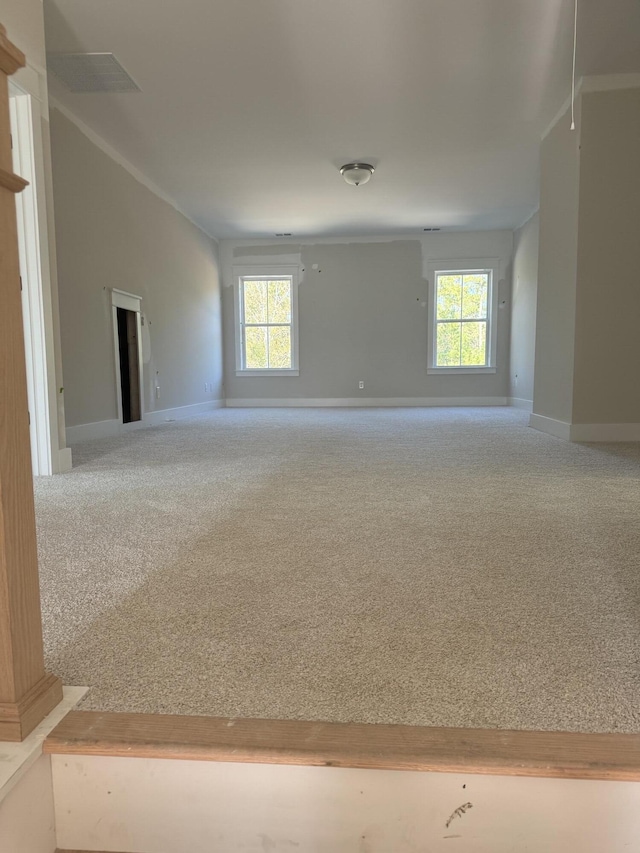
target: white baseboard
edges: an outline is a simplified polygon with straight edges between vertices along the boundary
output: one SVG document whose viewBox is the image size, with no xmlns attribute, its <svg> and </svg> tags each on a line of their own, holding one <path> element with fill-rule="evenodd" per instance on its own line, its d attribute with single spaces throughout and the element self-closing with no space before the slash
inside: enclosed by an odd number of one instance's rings
<svg viewBox="0 0 640 853">
<path fill-rule="evenodd" d="M 367 398 L 227 398 L 226 406 L 230 408 L 245 407 L 271 407 L 275 408 L 284 407 L 450 407 L 507 406 L 507 397 L 461 397 L 441 398 L 433 397 L 419 398 L 415 397 L 385 398 L 373 397 Z"/>
<path fill-rule="evenodd" d="M 640 423 L 624 423 L 620 424 L 572 424 L 570 430 L 571 441 L 578 442 L 635 442 L 640 441 Z"/>
<path fill-rule="evenodd" d="M 529 426 L 533 428 L 561 439 L 567 440 L 571 440 L 571 426 L 569 423 L 544 416 L 532 413 L 529 420 Z"/>
<path fill-rule="evenodd" d="M 126 424 L 121 423 L 118 419 L 113 419 L 67 427 L 66 432 L 67 439 L 70 444 L 80 443 L 88 440 L 108 438 L 123 434 L 127 432 L 157 426 L 167 422 L 178 420 L 224 407 L 224 400 L 214 400 L 196 404 L 144 413 L 142 421 Z"/>
<path fill-rule="evenodd" d="M 66 427 L 66 436 L 67 440 L 71 445 L 89 440 L 111 437 L 119 434 L 122 424 L 116 419 L 111 419 L 98 422 L 95 422 Z"/>
<path fill-rule="evenodd" d="M 533 409 L 533 401 L 528 399 L 513 397 L 508 397 L 508 405 L 512 407 L 518 408 L 531 413 Z"/>
<path fill-rule="evenodd" d="M 640 441 L 640 423 L 606 424 L 571 424 L 536 414 L 531 414 L 529 426 L 559 438 L 575 442 L 635 442 Z"/>
<path fill-rule="evenodd" d="M 143 424 L 145 428 L 151 426 L 156 426 L 167 422 L 205 413 L 216 409 L 225 407 L 224 400 L 216 400 L 192 405 L 146 413 L 143 418 Z"/>
</svg>

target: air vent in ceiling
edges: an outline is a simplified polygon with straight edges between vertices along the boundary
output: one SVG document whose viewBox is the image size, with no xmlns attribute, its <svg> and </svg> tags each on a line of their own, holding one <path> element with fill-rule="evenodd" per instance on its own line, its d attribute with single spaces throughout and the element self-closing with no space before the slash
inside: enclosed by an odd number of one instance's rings
<svg viewBox="0 0 640 853">
<path fill-rule="evenodd" d="M 60 53 L 48 55 L 47 60 L 48 67 L 67 87 L 71 92 L 82 93 L 120 93 L 139 92 L 140 88 L 128 74 L 112 53 Z"/>
<path fill-rule="evenodd" d="M 275 233 L 275 236 L 278 237 L 289 237 L 293 236 L 291 232 L 281 232 L 279 233 Z"/>
<path fill-rule="evenodd" d="M 437 232 L 441 230 L 441 228 L 439 227 L 426 227 L 428 228 L 423 228 L 423 231 L 426 232 Z"/>
</svg>

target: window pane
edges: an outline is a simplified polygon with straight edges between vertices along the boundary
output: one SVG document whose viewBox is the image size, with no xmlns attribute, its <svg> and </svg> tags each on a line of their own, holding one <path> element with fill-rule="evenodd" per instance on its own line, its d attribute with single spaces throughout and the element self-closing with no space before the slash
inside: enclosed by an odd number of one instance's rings
<svg viewBox="0 0 640 853">
<path fill-rule="evenodd" d="M 268 367 L 267 352 L 267 327 L 245 327 L 245 368 L 250 369 L 259 369 Z"/>
<path fill-rule="evenodd" d="M 459 319 L 461 315 L 462 285 L 462 275 L 441 275 L 437 276 L 437 320 L 450 319 Z"/>
<path fill-rule="evenodd" d="M 461 349 L 462 354 L 461 363 L 463 365 L 477 366 L 486 364 L 486 322 L 473 322 L 462 324 Z"/>
<path fill-rule="evenodd" d="M 478 274 L 474 274 L 464 275 L 463 280 L 462 309 L 462 319 L 486 318 L 487 311 L 488 276 L 485 272 Z"/>
<path fill-rule="evenodd" d="M 289 326 L 273 326 L 269 328 L 269 367 L 276 369 L 291 368 L 291 331 Z"/>
<path fill-rule="evenodd" d="M 443 323 L 437 325 L 437 351 L 436 366 L 460 366 L 461 327 L 464 324 L 458 323 Z"/>
<path fill-rule="evenodd" d="M 289 324 L 291 321 L 291 288 L 289 280 L 270 280 L 268 283 L 268 323 L 285 323 Z"/>
<path fill-rule="evenodd" d="M 244 319 L 245 323 L 267 323 L 267 281 L 245 281 L 243 289 L 244 293 Z"/>
</svg>

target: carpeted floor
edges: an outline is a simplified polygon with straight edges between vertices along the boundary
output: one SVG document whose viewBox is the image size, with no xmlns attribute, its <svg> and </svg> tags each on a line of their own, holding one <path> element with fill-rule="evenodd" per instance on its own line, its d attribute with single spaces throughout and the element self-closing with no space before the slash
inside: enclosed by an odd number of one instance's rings
<svg viewBox="0 0 640 853">
<path fill-rule="evenodd" d="M 94 709 L 457 726 L 640 732 L 640 445 L 582 445 L 566 443 L 527 428 L 528 416 L 515 409 L 322 409 L 226 410 L 118 438 L 75 446 L 73 473 L 36 483 L 47 665 L 68 684 L 89 684 L 93 688 L 84 707 Z"/>
</svg>

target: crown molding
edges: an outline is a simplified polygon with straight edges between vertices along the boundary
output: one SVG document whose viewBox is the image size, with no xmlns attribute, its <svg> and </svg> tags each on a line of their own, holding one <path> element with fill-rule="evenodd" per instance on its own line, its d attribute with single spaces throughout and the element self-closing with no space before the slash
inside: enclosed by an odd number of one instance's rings
<svg viewBox="0 0 640 853">
<path fill-rule="evenodd" d="M 538 204 L 533 212 L 529 214 L 525 220 L 518 226 L 514 228 L 514 232 L 518 231 L 525 227 L 539 212 L 540 209 Z"/>
<path fill-rule="evenodd" d="M 610 91 L 622 89 L 640 88 L 640 72 L 633 73 L 613 74 L 603 75 L 585 76 L 582 80 L 582 92 L 597 92 Z"/>
</svg>

